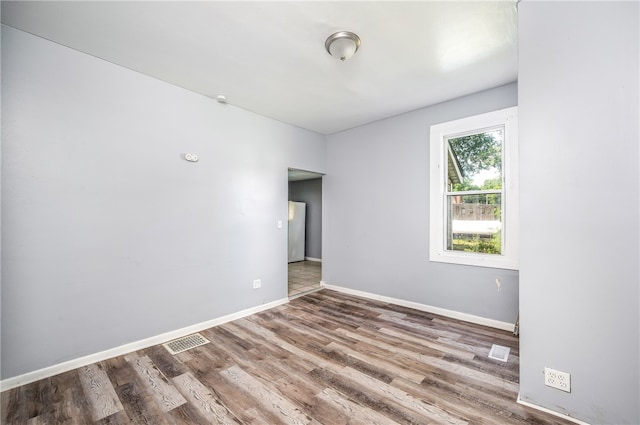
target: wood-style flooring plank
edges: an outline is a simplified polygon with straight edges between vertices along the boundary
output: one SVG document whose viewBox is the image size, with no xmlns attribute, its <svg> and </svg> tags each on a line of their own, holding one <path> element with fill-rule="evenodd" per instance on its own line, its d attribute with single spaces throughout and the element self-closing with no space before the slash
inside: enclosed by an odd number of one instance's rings
<svg viewBox="0 0 640 425">
<path fill-rule="evenodd" d="M 326 412 L 322 412 L 322 416 L 328 416 L 331 424 L 368 425 L 397 425 L 398 423 L 390 418 L 379 413 L 378 411 L 369 409 L 355 402 L 341 394 L 332 388 L 327 388 L 317 395 L 318 399 L 322 400 L 326 405 Z"/>
<path fill-rule="evenodd" d="M 461 419 L 432 404 L 426 402 L 396 387 L 386 384 L 381 384 L 372 378 L 349 367 L 345 367 L 342 372 L 342 376 L 360 385 L 381 397 L 392 400 L 397 404 L 422 416 L 436 423 L 456 425 L 466 425 L 467 421 Z"/>
<path fill-rule="evenodd" d="M 269 411 L 262 409 L 256 409 L 257 402 L 250 393 L 246 392 L 223 377 L 220 372 L 225 369 L 220 370 L 210 367 L 209 363 L 214 361 L 210 352 L 206 351 L 198 358 L 189 359 L 188 365 L 193 371 L 195 377 L 206 386 L 211 389 L 213 395 L 220 400 L 222 404 L 244 424 L 276 424 L 281 423 L 280 419 Z"/>
<path fill-rule="evenodd" d="M 94 421 L 98 421 L 123 410 L 123 407 L 107 375 L 98 364 L 93 364 L 78 369 L 78 373 L 83 390 L 88 402 L 91 407 L 91 415 Z"/>
<path fill-rule="evenodd" d="M 516 404 L 519 385 L 519 339 L 510 333 L 443 317 L 430 313 L 324 289 L 292 300 L 287 304 L 203 331 L 210 343 L 173 356 L 160 344 L 3 392 L 0 403 L 0 424 L 55 425 L 185 425 L 197 424 L 264 425 L 295 424 L 314 425 L 427 424 L 472 425 L 571 425 L 568 421 Z M 511 351 L 507 363 L 488 359 L 488 353 L 493 343 L 509 347 Z"/>
<path fill-rule="evenodd" d="M 94 424 L 99 425 L 117 425 L 130 424 L 131 422 L 125 411 L 119 411 L 94 422 Z"/>
<path fill-rule="evenodd" d="M 433 355 L 426 351 L 418 352 L 380 341 L 376 341 L 378 346 L 388 352 L 406 357 L 422 364 L 425 369 L 438 370 L 444 371 L 457 376 L 459 380 L 477 379 L 483 382 L 488 386 L 494 386 L 517 393 L 518 388 L 516 383 L 505 381 L 495 376 L 483 373 L 473 368 L 467 367 L 455 362 L 443 360 L 439 355 Z M 367 337 L 347 331 L 342 331 L 347 333 L 355 338 L 359 338 L 366 343 Z"/>
<path fill-rule="evenodd" d="M 9 391 L 2 392 L 2 409 L 0 412 L 2 415 L 2 423 L 25 423 L 28 419 L 26 412 L 27 401 L 24 397 L 25 390 L 25 386 L 22 386 Z"/>
<path fill-rule="evenodd" d="M 274 391 L 258 380 L 241 369 L 237 366 L 233 366 L 219 373 L 231 383 L 245 392 L 251 394 L 254 399 L 265 409 L 275 414 L 281 419 L 283 423 L 294 425 L 304 425 L 310 423 L 311 419 L 295 404 L 281 396 L 278 392 Z"/>
<path fill-rule="evenodd" d="M 148 391 L 152 394 L 157 404 L 163 412 L 167 412 L 178 407 L 188 402 L 184 398 L 159 370 L 147 356 L 138 356 L 133 354 L 125 357 L 127 361 L 132 364 L 134 370 L 143 381 L 146 386 Z"/>
<path fill-rule="evenodd" d="M 188 369 L 180 361 L 176 361 L 176 357 L 171 355 L 164 346 L 158 345 L 143 350 L 144 354 L 148 356 L 153 363 L 164 376 L 170 379 L 188 372 Z"/>
<path fill-rule="evenodd" d="M 91 408 L 85 395 L 79 377 L 78 370 L 74 370 L 50 377 L 52 389 L 52 410 L 54 413 L 54 418 L 51 423 L 70 425 L 75 425 L 88 424 L 92 423 L 91 416 Z"/>
<path fill-rule="evenodd" d="M 241 423 L 222 403 L 222 402 L 213 395 L 210 390 L 199 381 L 193 377 L 191 373 L 186 373 L 171 379 L 176 387 L 187 400 L 199 411 L 202 416 L 209 424 L 226 425 L 236 425 Z"/>
<path fill-rule="evenodd" d="M 323 368 L 319 368 L 312 371 L 312 376 L 326 383 L 328 388 L 331 388 L 344 397 L 353 400 L 362 406 L 386 416 L 391 420 L 400 424 L 408 425 L 433 423 L 432 419 L 421 416 L 410 409 L 405 408 L 394 401 L 369 390 L 369 388 L 363 388 L 357 383 L 345 377 L 341 374 Z"/>
</svg>

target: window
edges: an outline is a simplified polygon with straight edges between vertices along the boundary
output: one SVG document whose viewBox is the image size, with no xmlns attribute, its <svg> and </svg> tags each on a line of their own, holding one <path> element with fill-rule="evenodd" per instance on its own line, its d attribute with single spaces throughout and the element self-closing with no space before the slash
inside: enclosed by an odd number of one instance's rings
<svg viewBox="0 0 640 425">
<path fill-rule="evenodd" d="M 430 260 L 443 262 L 509 269 L 518 269 L 518 194 L 517 157 L 517 107 L 506 109 L 431 126 L 430 149 L 431 182 L 430 189 Z"/>
</svg>

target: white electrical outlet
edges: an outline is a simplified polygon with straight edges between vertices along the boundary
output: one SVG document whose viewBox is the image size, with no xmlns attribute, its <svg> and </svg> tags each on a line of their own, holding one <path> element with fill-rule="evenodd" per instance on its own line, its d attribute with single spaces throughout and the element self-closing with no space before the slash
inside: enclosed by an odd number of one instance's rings
<svg viewBox="0 0 640 425">
<path fill-rule="evenodd" d="M 567 392 L 571 392 L 570 387 L 571 389 L 570 374 L 568 373 L 559 371 L 549 368 L 545 367 L 544 371 L 545 379 L 545 385 Z"/>
<path fill-rule="evenodd" d="M 257 279 L 253 280 L 253 289 L 257 289 L 261 287 L 261 279 Z"/>
</svg>

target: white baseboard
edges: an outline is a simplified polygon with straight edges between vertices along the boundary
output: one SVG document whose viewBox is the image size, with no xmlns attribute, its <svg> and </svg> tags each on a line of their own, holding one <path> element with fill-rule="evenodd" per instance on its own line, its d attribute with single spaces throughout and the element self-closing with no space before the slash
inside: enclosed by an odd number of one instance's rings
<svg viewBox="0 0 640 425">
<path fill-rule="evenodd" d="M 566 414 L 560 413 L 544 407 L 525 401 L 520 398 L 520 394 L 518 394 L 517 403 L 531 408 L 537 410 L 547 413 L 574 423 L 581 425 L 591 425 L 588 423 L 572 417 Z"/>
<path fill-rule="evenodd" d="M 472 323 L 508 331 L 513 332 L 514 328 L 514 324 L 455 311 L 428 305 L 375 294 L 328 284 L 321 282 L 325 288 L 353 295 L 375 300 L 407 307 L 447 317 Z"/>
<path fill-rule="evenodd" d="M 64 362 L 28 373 L 0 381 L 0 391 L 8 390 L 81 367 L 163 343 L 197 332 L 248 316 L 289 302 L 288 298 L 281 299 L 207 321 L 192 325 L 187 327 L 134 342 L 86 356 Z"/>
<path fill-rule="evenodd" d="M 322 259 L 320 258 L 309 257 L 305 257 L 305 260 L 308 261 L 318 262 L 322 262 Z"/>
</svg>

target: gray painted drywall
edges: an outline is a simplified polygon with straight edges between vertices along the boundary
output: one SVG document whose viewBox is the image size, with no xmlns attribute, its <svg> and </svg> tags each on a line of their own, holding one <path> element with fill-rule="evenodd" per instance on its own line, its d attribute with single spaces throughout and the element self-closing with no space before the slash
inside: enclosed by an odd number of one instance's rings
<svg viewBox="0 0 640 425">
<path fill-rule="evenodd" d="M 521 379 L 520 395 L 523 400 L 576 417 L 591 424 L 640 424 L 639 325 L 639 136 L 639 2 L 528 2 L 519 3 L 519 124 L 521 195 L 521 256 L 520 289 L 521 326 Z M 571 373 L 571 394 L 543 386 L 543 367 L 550 367 Z M 589 201 L 589 206 L 576 211 L 571 205 L 576 201 Z"/>
<path fill-rule="evenodd" d="M 518 275 L 516 271 L 429 262 L 429 134 L 431 125 L 517 105 L 517 85 L 505 86 L 389 118 L 327 137 L 327 175 L 323 178 L 324 200 L 323 278 L 327 283 L 510 323 L 515 323 L 518 307 Z M 501 280 L 501 290 L 497 291 L 496 278 Z"/>
<path fill-rule="evenodd" d="M 322 178 L 309 180 L 297 181 L 289 183 L 289 201 L 306 202 L 306 227 L 305 256 L 320 259 L 322 258 Z"/>
<path fill-rule="evenodd" d="M 2 330 L 2 379 L 11 377 L 287 297 L 287 228 L 277 229 L 277 220 L 287 220 L 288 167 L 325 172 L 325 137 L 236 108 L 16 30 L 2 26 Z M 197 163 L 186 162 L 182 156 L 189 151 L 200 155 Z M 251 289 L 254 278 L 262 278 L 262 289 Z"/>
</svg>

